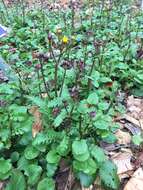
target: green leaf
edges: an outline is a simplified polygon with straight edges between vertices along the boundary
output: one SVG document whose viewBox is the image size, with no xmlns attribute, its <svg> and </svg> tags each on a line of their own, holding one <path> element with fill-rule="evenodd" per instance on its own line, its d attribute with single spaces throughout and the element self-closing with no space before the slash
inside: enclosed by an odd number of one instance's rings
<svg viewBox="0 0 143 190">
<path fill-rule="evenodd" d="M 55 128 L 56 127 L 60 126 L 60 125 L 66 117 L 67 115 L 66 110 L 62 110 L 60 114 L 55 118 L 54 123 Z"/>
<path fill-rule="evenodd" d="M 49 151 L 46 157 L 47 162 L 51 164 L 58 164 L 60 160 L 61 156 L 60 158 L 60 155 L 57 154 L 56 150 L 53 150 Z"/>
<path fill-rule="evenodd" d="M 63 139 L 57 147 L 56 149 L 58 154 L 62 156 L 66 156 L 67 152 L 68 154 L 69 146 L 69 138 L 65 136 L 64 137 Z"/>
<path fill-rule="evenodd" d="M 138 88 L 135 88 L 131 90 L 131 94 L 133 94 L 135 96 L 139 97 L 143 97 L 143 86 L 139 86 Z"/>
<path fill-rule="evenodd" d="M 46 189 L 51 190 L 55 190 L 55 184 L 53 180 L 54 179 L 48 178 L 44 178 L 44 179 L 40 181 L 38 185 L 37 190 L 48 190 Z"/>
<path fill-rule="evenodd" d="M 29 164 L 29 160 L 26 159 L 24 155 L 22 156 L 21 156 L 17 163 L 18 169 L 22 171 L 22 170 L 25 171 Z"/>
<path fill-rule="evenodd" d="M 88 113 L 88 105 L 86 100 L 82 100 L 79 104 L 78 109 L 79 113 L 85 114 Z"/>
<path fill-rule="evenodd" d="M 108 160 L 106 161 L 102 164 L 100 169 L 99 172 L 100 177 L 102 182 L 106 187 L 114 190 L 118 190 L 119 188 L 119 179 L 117 174 L 117 170 L 116 166 L 110 161 Z"/>
<path fill-rule="evenodd" d="M 48 177 L 52 177 L 55 173 L 55 172 L 57 169 L 57 164 L 51 164 L 47 163 L 47 175 Z"/>
<path fill-rule="evenodd" d="M 9 179 L 9 177 L 11 174 L 11 170 L 6 173 L 0 173 L 0 180 L 6 180 L 8 177 Z"/>
<path fill-rule="evenodd" d="M 132 140 L 134 144 L 139 146 L 143 141 L 143 139 L 140 134 L 136 134 L 138 135 L 134 135 L 132 138 Z"/>
<path fill-rule="evenodd" d="M 74 158 L 79 161 L 84 161 L 88 159 L 89 157 L 89 152 L 88 147 L 86 141 L 87 140 L 75 140 L 72 145 L 72 150 Z"/>
<path fill-rule="evenodd" d="M 108 143 L 115 143 L 117 141 L 117 137 L 112 133 L 108 132 L 109 133 L 105 136 L 107 137 L 102 137 L 103 140 Z M 101 136 L 102 136 L 102 135 L 101 134 Z"/>
<path fill-rule="evenodd" d="M 73 167 L 76 171 L 80 171 L 86 174 L 91 175 L 95 174 L 97 169 L 97 165 L 93 159 L 89 158 L 89 159 L 83 162 L 78 161 L 74 160 L 76 161 L 73 161 Z"/>
<path fill-rule="evenodd" d="M 17 162 L 19 158 L 19 153 L 15 151 L 15 153 L 14 151 L 11 155 L 11 161 L 13 162 Z"/>
<path fill-rule="evenodd" d="M 72 145 L 72 150 L 74 154 L 78 155 L 83 154 L 87 152 L 88 152 L 88 147 L 86 142 L 87 141 L 83 139 L 81 140 L 75 140 Z"/>
<path fill-rule="evenodd" d="M 128 69 L 128 65 L 124 63 L 120 62 L 122 63 L 119 63 L 114 67 L 122 70 L 124 70 Z"/>
<path fill-rule="evenodd" d="M 77 175 L 80 180 L 81 185 L 84 187 L 88 187 L 94 182 L 95 178 L 92 176 L 86 174 L 82 172 L 79 172 Z"/>
<path fill-rule="evenodd" d="M 42 172 L 42 168 L 41 167 L 37 165 L 32 164 L 28 166 L 25 172 L 25 175 L 29 176 L 28 177 L 28 184 L 32 185 L 36 184 L 39 179 Z"/>
<path fill-rule="evenodd" d="M 33 105 L 36 105 L 42 108 L 44 108 L 46 106 L 46 102 L 42 100 L 42 99 L 38 97 L 28 96 L 27 98 L 32 101 Z"/>
<path fill-rule="evenodd" d="M 10 169 L 11 171 L 12 164 L 11 166 L 10 160 L 5 160 L 4 158 L 0 158 L 0 173 L 2 174 L 6 174 Z"/>
<path fill-rule="evenodd" d="M 39 150 L 38 150 L 32 146 L 29 146 L 25 149 L 24 154 L 25 158 L 29 160 L 36 158 L 39 154 Z"/>
<path fill-rule="evenodd" d="M 104 153 L 103 149 L 97 146 L 93 146 L 91 149 L 91 154 L 98 163 L 101 163 L 105 161 L 106 159 L 106 157 Z"/>
<path fill-rule="evenodd" d="M 99 99 L 97 94 L 95 92 L 93 93 L 92 93 L 88 96 L 87 101 L 89 104 L 94 105 L 98 104 Z"/>
<path fill-rule="evenodd" d="M 98 129 L 104 130 L 108 130 L 109 127 L 109 123 L 107 121 L 101 120 L 100 119 L 94 122 L 94 126 Z"/>
<path fill-rule="evenodd" d="M 8 185 L 8 190 L 20 190 L 18 189 L 22 190 L 26 190 L 26 184 L 24 176 L 19 170 L 16 169 L 12 171 L 12 173 L 9 184 Z"/>
<path fill-rule="evenodd" d="M 104 111 L 108 109 L 109 105 L 109 104 L 105 102 L 102 102 L 98 104 L 98 107 L 99 109 Z"/>
</svg>

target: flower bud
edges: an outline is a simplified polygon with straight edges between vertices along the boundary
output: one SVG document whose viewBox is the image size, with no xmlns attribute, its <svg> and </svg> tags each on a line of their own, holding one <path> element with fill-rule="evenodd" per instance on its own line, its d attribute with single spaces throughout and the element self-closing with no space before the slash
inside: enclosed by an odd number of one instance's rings
<svg viewBox="0 0 143 190">
<path fill-rule="evenodd" d="M 41 68 L 41 64 L 36 64 L 35 66 L 36 70 L 40 70 Z"/>
<path fill-rule="evenodd" d="M 52 34 L 50 32 L 48 35 L 48 40 L 51 41 L 52 39 Z"/>
</svg>

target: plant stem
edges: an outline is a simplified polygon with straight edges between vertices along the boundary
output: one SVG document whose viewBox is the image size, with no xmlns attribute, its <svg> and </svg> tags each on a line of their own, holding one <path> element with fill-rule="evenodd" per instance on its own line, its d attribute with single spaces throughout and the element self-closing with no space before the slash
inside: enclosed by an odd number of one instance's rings
<svg viewBox="0 0 143 190">
<path fill-rule="evenodd" d="M 5 0 L 2 0 L 2 2 L 6 11 L 7 17 L 9 18 L 8 8 L 7 7 L 4 1 Z"/>
<path fill-rule="evenodd" d="M 42 60 L 40 63 L 41 67 L 41 72 L 44 85 L 45 89 L 46 92 L 49 99 L 51 99 L 50 94 L 49 94 L 46 82 L 44 74 L 43 64 Z"/>
<path fill-rule="evenodd" d="M 25 11 L 24 0 L 21 0 L 22 10 L 23 22 L 23 26 L 25 22 Z"/>
<path fill-rule="evenodd" d="M 80 114 L 79 119 L 79 128 L 80 138 L 82 138 L 82 118 Z"/>
<path fill-rule="evenodd" d="M 40 83 L 38 84 L 39 88 L 39 92 L 41 99 L 42 97 L 42 92 Z M 37 71 L 37 76 L 39 82 L 40 80 L 40 76 L 39 71 Z"/>
<path fill-rule="evenodd" d="M 72 7 L 72 27 L 71 25 L 72 35 L 74 31 L 74 25 L 75 13 L 74 7 Z"/>
<path fill-rule="evenodd" d="M 89 71 L 89 76 L 91 76 L 94 68 L 95 62 L 95 57 L 91 66 L 90 73 Z M 87 92 L 89 93 L 91 86 L 91 79 L 88 79 L 88 88 Z"/>
<path fill-rule="evenodd" d="M 65 68 L 64 73 L 62 82 L 61 89 L 59 95 L 60 97 L 62 94 L 63 88 L 66 75 L 66 70 Z"/>
</svg>

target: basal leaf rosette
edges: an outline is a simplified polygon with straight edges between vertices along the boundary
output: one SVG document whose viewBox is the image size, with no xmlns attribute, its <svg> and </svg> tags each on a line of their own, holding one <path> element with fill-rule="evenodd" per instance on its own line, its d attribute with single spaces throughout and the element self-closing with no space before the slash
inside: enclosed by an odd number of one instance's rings
<svg viewBox="0 0 143 190">
<path fill-rule="evenodd" d="M 0 180 L 5 180 L 6 179 L 10 176 L 11 172 L 12 164 L 11 166 L 10 160 L 5 160 L 4 158 L 0 158 Z"/>
<path fill-rule="evenodd" d="M 86 161 L 89 157 L 90 156 L 89 153 L 88 147 L 86 141 L 87 140 L 75 140 L 72 145 L 72 152 L 75 159 L 82 162 Z"/>
</svg>

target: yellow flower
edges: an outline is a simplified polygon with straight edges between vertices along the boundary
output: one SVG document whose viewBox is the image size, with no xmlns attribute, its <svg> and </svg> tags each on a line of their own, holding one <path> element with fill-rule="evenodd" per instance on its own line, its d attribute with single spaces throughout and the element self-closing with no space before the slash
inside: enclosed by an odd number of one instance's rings
<svg viewBox="0 0 143 190">
<path fill-rule="evenodd" d="M 62 39 L 62 42 L 66 44 L 67 44 L 69 40 L 68 37 L 64 36 Z"/>
</svg>

